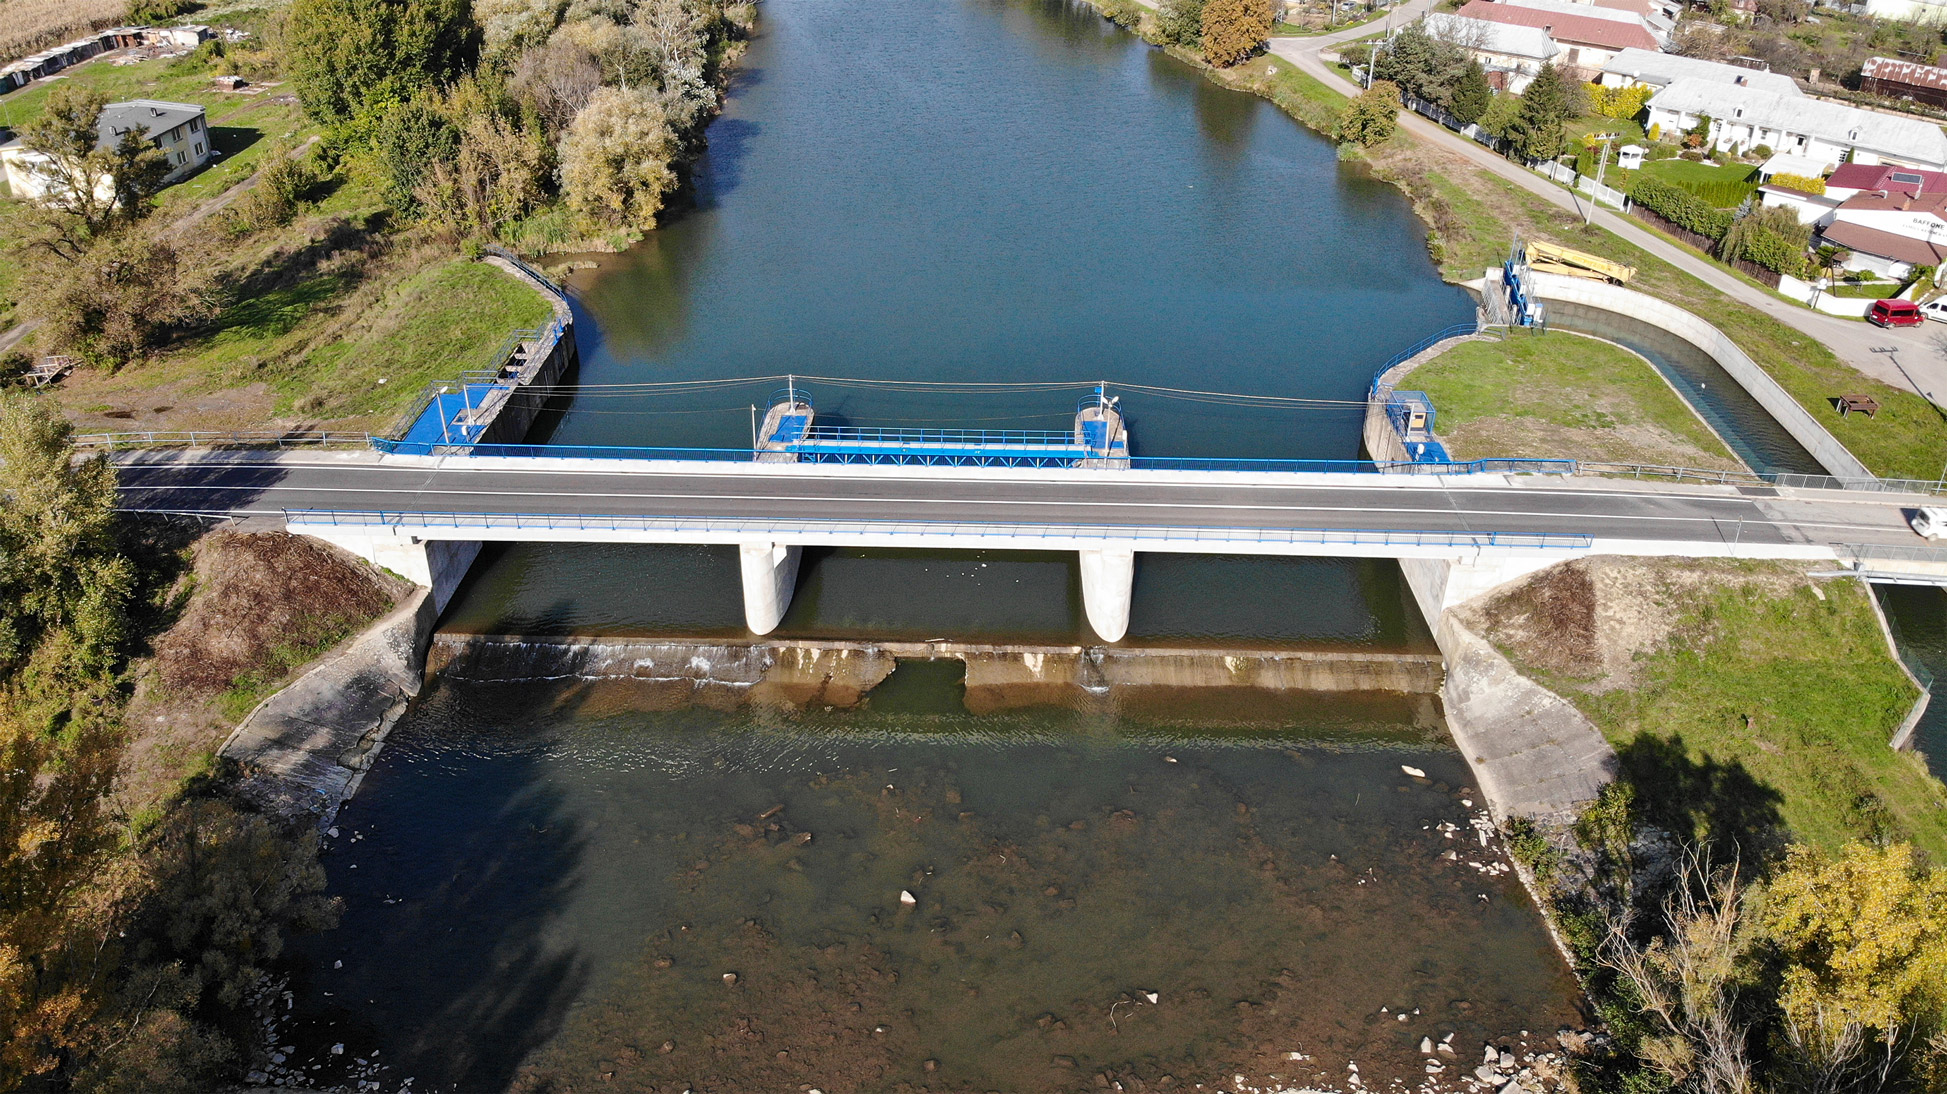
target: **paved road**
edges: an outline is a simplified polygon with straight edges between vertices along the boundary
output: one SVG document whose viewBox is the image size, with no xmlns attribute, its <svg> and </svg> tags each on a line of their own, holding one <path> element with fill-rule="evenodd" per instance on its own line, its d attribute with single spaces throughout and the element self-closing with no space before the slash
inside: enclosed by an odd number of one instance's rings
<svg viewBox="0 0 1947 1094">
<path fill-rule="evenodd" d="M 1890 332 L 1859 321 L 1841 319 L 1785 302 L 1742 281 L 1725 268 L 1693 254 L 1647 231 L 1632 219 L 1600 207 L 1593 208 L 1594 222 L 1737 300 L 1751 306 L 1825 343 L 1842 359 L 1864 373 L 1898 387 L 1918 392 L 1947 407 L 1947 351 L 1933 343 L 1947 328 L 1933 325 Z M 1444 127 L 1409 111 L 1402 113 L 1402 128 L 1431 144 L 1454 153 L 1559 207 L 1583 214 L 1592 203 Z M 1319 58 L 1319 53 L 1338 43 L 1374 34 L 1379 27 L 1368 25 L 1343 32 L 1315 37 L 1270 39 L 1269 50 L 1332 88 L 1354 95 L 1359 89 Z M 1392 25 L 1398 26 L 1426 12 L 1431 0 L 1414 0 L 1396 10 Z M 1891 355 L 1872 351 L 1885 346 L 1901 351 Z"/>
<path fill-rule="evenodd" d="M 1116 526 L 1576 533 L 1617 539 L 1760 543 L 1864 542 L 1923 545 L 1906 527 L 1899 498 L 1883 495 L 1702 486 L 1683 487 L 1602 480 L 1473 476 L 1446 478 L 1300 475 L 1243 477 L 1214 476 L 1199 482 L 1171 473 L 1063 473 L 925 468 L 903 475 L 876 468 L 759 465 L 673 466 L 547 459 L 516 461 L 385 457 L 349 452 L 296 454 L 142 453 L 120 459 L 123 506 L 137 510 L 280 516 L 285 509 L 415 512 L 1052 524 Z"/>
</svg>

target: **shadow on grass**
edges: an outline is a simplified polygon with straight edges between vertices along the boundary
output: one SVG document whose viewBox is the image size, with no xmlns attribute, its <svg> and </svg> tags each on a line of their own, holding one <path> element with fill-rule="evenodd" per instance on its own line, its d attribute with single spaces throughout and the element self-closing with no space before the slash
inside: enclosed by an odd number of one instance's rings
<svg viewBox="0 0 1947 1094">
<path fill-rule="evenodd" d="M 1787 834 L 1780 809 L 1782 793 L 1755 778 L 1739 761 L 1722 762 L 1706 754 L 1694 760 L 1681 735 L 1660 737 L 1644 733 L 1618 750 L 1620 778 L 1634 788 L 1636 808 L 1642 821 L 1695 842 L 1720 863 L 1735 859 L 1762 868 L 1783 853 Z"/>
</svg>

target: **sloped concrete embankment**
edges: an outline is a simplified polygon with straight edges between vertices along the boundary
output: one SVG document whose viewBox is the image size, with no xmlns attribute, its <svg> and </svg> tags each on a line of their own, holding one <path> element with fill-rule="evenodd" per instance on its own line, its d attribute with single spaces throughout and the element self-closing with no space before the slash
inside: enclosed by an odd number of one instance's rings
<svg viewBox="0 0 1947 1094">
<path fill-rule="evenodd" d="M 1089 705 L 1116 692 L 1131 689 L 1237 689 L 1277 691 L 1436 693 L 1441 685 L 1441 658 L 1434 654 L 1315 651 L 1227 651 L 1192 649 L 1113 649 L 1104 647 L 789 640 L 755 641 L 606 640 L 443 634 L 434 637 L 427 671 L 461 680 L 630 679 L 650 686 L 650 704 L 698 703 L 727 709 L 745 704 L 850 707 L 887 678 L 901 660 L 959 659 L 966 667 L 966 706 L 976 714 L 1036 705 Z"/>
<path fill-rule="evenodd" d="M 236 763 L 243 774 L 239 792 L 270 813 L 291 818 L 314 817 L 321 828 L 329 825 L 369 768 L 390 729 L 421 689 L 426 643 L 438 618 L 431 591 L 421 588 L 410 594 L 397 608 L 298 679 L 264 700 L 243 720 L 219 749 L 219 756 Z"/>
<path fill-rule="evenodd" d="M 1471 768 L 1497 820 L 1524 817 L 1551 823 L 1568 823 L 1617 774 L 1617 757 L 1600 730 L 1567 700 L 1520 674 L 1504 656 L 1460 619 L 1461 609 L 1545 567 L 1515 564 L 1485 576 L 1454 571 L 1492 569 L 1469 563 L 1407 559 L 1399 564 L 1446 660 L 1446 671 L 1441 693 L 1449 730 Z"/>
</svg>

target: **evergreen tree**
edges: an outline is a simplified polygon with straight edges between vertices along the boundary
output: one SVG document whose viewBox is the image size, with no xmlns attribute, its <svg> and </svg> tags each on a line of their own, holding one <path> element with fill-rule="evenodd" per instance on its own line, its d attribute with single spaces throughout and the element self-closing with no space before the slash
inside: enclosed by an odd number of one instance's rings
<svg viewBox="0 0 1947 1094">
<path fill-rule="evenodd" d="M 1552 160 L 1560 151 L 1563 139 L 1563 127 L 1568 118 L 1567 98 L 1561 76 L 1551 62 L 1544 64 L 1521 96 L 1521 105 L 1519 113 L 1506 135 L 1512 145 L 1512 152 L 1518 158 L 1528 161 Z"/>
<path fill-rule="evenodd" d="M 1470 59 L 1456 81 L 1448 108 L 1459 124 L 1465 126 L 1477 122 L 1485 115 L 1492 98 L 1492 91 L 1482 67 L 1477 60 Z"/>
</svg>

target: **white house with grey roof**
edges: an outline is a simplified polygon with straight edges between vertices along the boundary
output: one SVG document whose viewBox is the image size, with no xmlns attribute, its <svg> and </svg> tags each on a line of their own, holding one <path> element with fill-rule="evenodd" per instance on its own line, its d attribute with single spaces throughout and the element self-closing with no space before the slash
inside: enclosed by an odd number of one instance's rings
<svg viewBox="0 0 1947 1094">
<path fill-rule="evenodd" d="M 1761 146 L 1833 167 L 1842 162 L 1912 166 L 1933 170 L 1947 170 L 1947 135 L 1937 125 L 1917 119 L 1873 112 L 1799 95 L 1785 95 L 1749 85 L 1727 84 L 1685 76 L 1674 81 L 1648 101 L 1649 122 L 1667 136 L 1689 131 L 1707 116 L 1710 120 L 1708 135 L 1710 148 L 1746 152 Z"/>
<path fill-rule="evenodd" d="M 112 148 L 132 131 L 162 151 L 171 166 L 162 183 L 168 186 L 194 172 L 212 158 L 213 150 L 204 108 L 194 104 L 143 99 L 106 105 L 97 121 L 97 148 Z M 27 149 L 17 138 L 0 146 L 0 159 L 12 194 L 16 199 L 40 200 L 61 183 L 49 156 Z M 112 179 L 104 180 L 99 198 L 105 200 L 112 195 Z"/>
<path fill-rule="evenodd" d="M 1802 93 L 1794 80 L 1789 76 L 1706 60 L 1633 48 L 1622 51 L 1603 66 L 1598 81 L 1604 88 L 1622 88 L 1645 85 L 1661 90 L 1681 79 L 1692 78 L 1722 84 L 1747 86 L 1789 97 L 1802 97 Z"/>
<path fill-rule="evenodd" d="M 1495 88 L 1518 93 L 1524 91 L 1542 65 L 1556 58 L 1562 48 L 1541 28 L 1499 23 L 1447 13 L 1435 13 L 1424 16 L 1423 27 L 1429 36 L 1461 47 L 1479 61 Z"/>
</svg>

